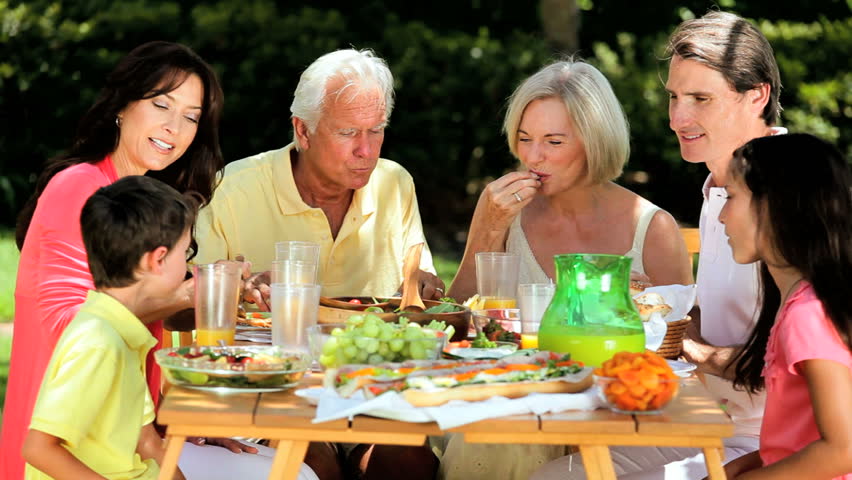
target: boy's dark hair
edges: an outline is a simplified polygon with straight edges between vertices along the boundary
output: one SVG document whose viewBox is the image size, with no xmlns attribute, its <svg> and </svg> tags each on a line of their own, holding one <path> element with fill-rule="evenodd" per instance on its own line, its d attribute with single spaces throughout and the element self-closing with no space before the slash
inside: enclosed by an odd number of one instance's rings
<svg viewBox="0 0 852 480">
<path fill-rule="evenodd" d="M 142 176 L 128 176 L 97 190 L 86 202 L 81 213 L 81 229 L 89 266 L 96 288 L 117 288 L 132 285 L 136 280 L 135 273 L 140 260 L 144 254 L 162 246 L 172 250 L 184 233 L 192 229 L 200 201 L 196 193 L 180 194 L 175 189 L 156 179 Z M 181 256 L 185 252 L 175 252 Z"/>
<path fill-rule="evenodd" d="M 756 138 L 735 151 L 730 167 L 730 180 L 743 183 L 752 193 L 752 207 L 756 213 L 759 229 L 767 234 L 782 263 L 776 267 L 791 267 L 800 273 L 803 279 L 811 284 L 827 315 L 845 344 L 852 350 L 852 297 L 845 288 L 852 273 L 852 172 L 842 154 L 831 144 L 809 134 L 791 134 Z M 735 385 L 755 393 L 764 387 L 762 372 L 769 335 L 780 307 L 782 294 L 770 275 L 766 263 L 761 261 L 761 309 L 757 323 L 743 349 L 730 365 L 734 365 Z"/>
</svg>

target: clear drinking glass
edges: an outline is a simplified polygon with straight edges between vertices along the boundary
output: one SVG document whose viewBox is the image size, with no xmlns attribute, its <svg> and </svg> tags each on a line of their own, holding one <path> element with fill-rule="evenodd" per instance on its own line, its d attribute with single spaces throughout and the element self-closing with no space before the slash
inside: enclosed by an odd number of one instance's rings
<svg viewBox="0 0 852 480">
<path fill-rule="evenodd" d="M 317 324 L 319 301 L 321 286 L 314 284 L 298 284 L 272 283 L 271 289 L 272 337 L 272 343 L 289 349 L 305 352 L 309 352 L 307 333 L 307 327 Z"/>
<path fill-rule="evenodd" d="M 475 257 L 476 265 L 477 293 L 485 300 L 484 309 L 503 308 L 517 308 L 516 300 L 520 259 L 517 254 L 502 252 L 478 252 Z"/>
<path fill-rule="evenodd" d="M 276 261 L 294 261 L 312 263 L 316 266 L 316 270 L 313 283 L 318 283 L 320 259 L 320 246 L 318 243 L 306 241 L 280 241 L 275 243 L 275 257 Z M 270 270 L 274 272 L 274 265 Z"/>
<path fill-rule="evenodd" d="M 272 262 L 271 275 L 271 281 L 274 285 L 276 283 L 297 284 L 317 284 L 317 264 L 313 262 L 290 260 L 276 260 Z"/>
<path fill-rule="evenodd" d="M 540 284 L 520 284 L 518 287 L 518 301 L 520 310 L 521 324 L 521 338 L 522 348 L 538 348 L 538 332 L 541 319 L 553 296 L 557 285 L 550 283 L 542 283 Z"/>
<path fill-rule="evenodd" d="M 221 262 L 213 264 L 202 264 L 193 266 L 195 283 L 195 309 L 196 341 L 197 345 L 219 345 L 219 339 L 228 345 L 232 345 L 234 341 L 241 280 L 242 262 Z"/>
<path fill-rule="evenodd" d="M 320 245 L 314 242 L 302 241 L 281 241 L 275 243 L 276 260 L 293 260 L 319 264 Z"/>
</svg>

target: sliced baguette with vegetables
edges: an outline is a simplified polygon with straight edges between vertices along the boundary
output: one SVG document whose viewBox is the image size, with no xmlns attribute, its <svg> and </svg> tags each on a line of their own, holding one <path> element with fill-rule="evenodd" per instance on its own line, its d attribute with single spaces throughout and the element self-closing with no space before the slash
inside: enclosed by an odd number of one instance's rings
<svg viewBox="0 0 852 480">
<path fill-rule="evenodd" d="M 588 389 L 592 385 L 591 370 L 580 362 L 571 361 L 569 356 L 551 352 L 539 352 L 533 355 L 513 355 L 497 360 L 473 361 L 415 361 L 392 364 L 368 365 L 351 365 L 326 371 L 326 387 L 335 389 L 342 396 L 349 396 L 362 389 L 368 398 L 390 391 L 398 391 L 413 406 L 437 406 L 452 400 L 481 401 L 496 396 L 515 398 L 526 396 L 530 393 L 575 393 Z"/>
</svg>

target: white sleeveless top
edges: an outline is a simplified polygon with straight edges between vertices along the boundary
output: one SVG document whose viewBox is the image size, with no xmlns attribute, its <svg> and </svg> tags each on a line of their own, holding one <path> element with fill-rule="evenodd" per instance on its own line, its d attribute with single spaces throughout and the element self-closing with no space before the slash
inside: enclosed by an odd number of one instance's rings
<svg viewBox="0 0 852 480">
<path fill-rule="evenodd" d="M 521 214 L 519 214 L 510 227 L 505 251 L 520 255 L 519 284 L 532 283 L 553 283 L 553 280 L 548 277 L 534 256 L 521 225 Z M 644 241 L 650 221 L 660 208 L 650 203 L 646 203 L 636 225 L 632 248 L 623 255 L 632 259 L 632 270 L 644 274 L 643 253 Z"/>
</svg>

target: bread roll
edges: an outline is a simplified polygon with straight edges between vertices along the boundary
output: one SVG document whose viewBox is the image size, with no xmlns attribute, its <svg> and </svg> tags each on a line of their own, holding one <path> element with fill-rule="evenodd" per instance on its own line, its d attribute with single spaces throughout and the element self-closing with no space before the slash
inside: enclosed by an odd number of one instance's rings
<svg viewBox="0 0 852 480">
<path fill-rule="evenodd" d="M 630 280 L 630 293 L 632 297 L 641 293 L 646 289 L 652 286 L 650 283 L 635 280 Z"/>
<path fill-rule="evenodd" d="M 664 317 L 672 311 L 672 307 L 666 303 L 662 296 L 657 293 L 647 293 L 634 298 L 634 302 L 639 313 L 641 319 L 646 322 L 650 320 L 651 315 L 655 312 L 660 312 L 660 315 Z"/>
</svg>

